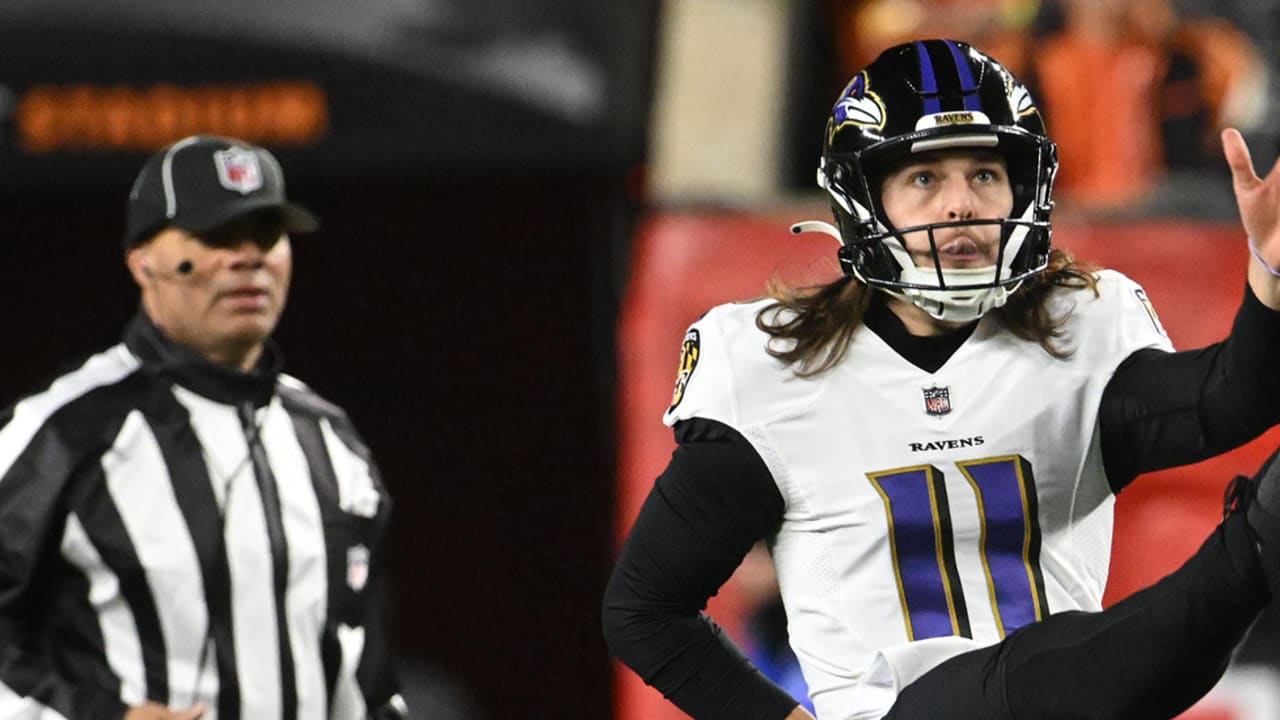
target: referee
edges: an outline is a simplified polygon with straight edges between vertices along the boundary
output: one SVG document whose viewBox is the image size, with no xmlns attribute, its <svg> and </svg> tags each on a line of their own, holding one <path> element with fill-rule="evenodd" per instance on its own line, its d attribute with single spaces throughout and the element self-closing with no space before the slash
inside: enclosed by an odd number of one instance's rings
<svg viewBox="0 0 1280 720">
<path fill-rule="evenodd" d="M 153 156 L 138 174 L 129 197 L 125 247 L 127 268 L 140 289 L 140 308 L 119 342 L 16 403 L 0 417 L 0 718 L 42 720 L 352 720 L 408 717 L 393 675 L 380 609 L 389 501 L 369 452 L 344 412 L 281 371 L 282 355 L 270 339 L 288 295 L 292 268 L 290 233 L 312 232 L 319 225 L 312 213 L 286 200 L 281 167 L 266 150 L 229 138 L 200 136 L 183 139 Z"/>
</svg>

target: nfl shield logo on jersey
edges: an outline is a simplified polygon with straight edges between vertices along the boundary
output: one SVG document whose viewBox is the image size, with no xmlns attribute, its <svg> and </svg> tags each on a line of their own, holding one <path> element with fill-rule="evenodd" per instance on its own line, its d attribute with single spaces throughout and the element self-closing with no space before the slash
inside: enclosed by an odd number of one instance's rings
<svg viewBox="0 0 1280 720">
<path fill-rule="evenodd" d="M 367 583 L 369 572 L 370 551 L 363 545 L 359 544 L 348 548 L 347 555 L 347 571 L 346 580 L 349 587 L 356 592 L 360 592 Z"/>
<path fill-rule="evenodd" d="M 933 387 L 922 389 L 924 398 L 925 409 L 927 414 L 933 416 L 942 416 L 948 414 L 952 408 L 949 393 L 949 387 Z"/>
<path fill-rule="evenodd" d="M 237 147 L 233 147 L 226 150 L 215 152 L 214 157 L 220 183 L 225 188 L 246 195 L 262 187 L 263 179 L 258 157 L 253 152 Z"/>
</svg>

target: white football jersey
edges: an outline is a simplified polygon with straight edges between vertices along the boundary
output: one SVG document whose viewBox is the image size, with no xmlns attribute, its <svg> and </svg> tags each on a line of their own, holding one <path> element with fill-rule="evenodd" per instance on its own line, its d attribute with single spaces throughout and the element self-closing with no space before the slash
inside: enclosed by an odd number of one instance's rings
<svg viewBox="0 0 1280 720">
<path fill-rule="evenodd" d="M 1141 287 L 1115 271 L 1101 271 L 1098 291 L 1063 289 L 1051 297 L 1054 314 L 1069 312 L 1062 343 L 1074 354 L 1056 360 L 1035 343 L 1019 339 L 988 315 L 939 371 L 928 373 L 905 360 L 867 327 L 857 329 L 846 357 L 836 367 L 813 378 L 801 378 L 764 351 L 769 338 L 755 326 L 756 316 L 769 300 L 715 307 L 689 329 L 676 394 L 663 422 L 699 417 L 727 423 L 748 440 L 767 464 L 785 502 L 784 522 L 771 547 L 786 608 L 790 637 L 820 719 L 881 718 L 902 687 L 950 656 L 996 642 L 1016 628 L 1062 610 L 1100 610 L 1110 560 L 1114 499 L 1103 472 L 1097 416 L 1104 387 L 1121 361 L 1139 348 L 1173 349 Z"/>
</svg>

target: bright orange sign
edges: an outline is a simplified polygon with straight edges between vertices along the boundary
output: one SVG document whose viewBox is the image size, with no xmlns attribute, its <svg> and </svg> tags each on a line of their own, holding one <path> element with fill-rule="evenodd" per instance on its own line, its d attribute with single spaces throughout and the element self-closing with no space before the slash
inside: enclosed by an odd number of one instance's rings
<svg viewBox="0 0 1280 720">
<path fill-rule="evenodd" d="M 159 85 L 143 88 L 124 86 L 73 85 L 32 87 L 20 95 L 15 118 L 19 148 L 31 154 L 86 150 L 151 151 L 188 135 L 203 133 L 231 136 L 259 144 L 298 145 L 313 143 L 325 133 L 328 123 L 328 100 L 322 88 L 305 81 L 268 83 L 192 86 Z"/>
</svg>

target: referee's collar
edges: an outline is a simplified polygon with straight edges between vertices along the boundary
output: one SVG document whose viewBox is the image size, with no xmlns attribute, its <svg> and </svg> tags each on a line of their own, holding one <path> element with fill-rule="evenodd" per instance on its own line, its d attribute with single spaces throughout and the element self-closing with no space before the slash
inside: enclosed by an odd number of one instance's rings
<svg viewBox="0 0 1280 720">
<path fill-rule="evenodd" d="M 125 328 L 124 341 L 128 349 L 142 361 L 144 370 L 157 376 L 168 375 L 177 383 L 201 395 L 216 401 L 236 405 L 249 401 L 257 408 L 269 403 L 275 391 L 276 380 L 283 364 L 278 346 L 270 338 L 266 341 L 261 358 L 253 370 L 245 371 L 211 362 L 196 352 L 171 340 L 140 309 Z"/>
</svg>

